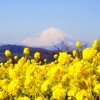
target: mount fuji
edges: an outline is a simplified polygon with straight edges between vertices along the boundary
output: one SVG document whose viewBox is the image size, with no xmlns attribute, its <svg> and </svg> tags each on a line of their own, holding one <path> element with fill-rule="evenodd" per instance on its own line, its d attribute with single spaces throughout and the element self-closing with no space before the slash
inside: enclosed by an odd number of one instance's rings
<svg viewBox="0 0 100 100">
<path fill-rule="evenodd" d="M 49 47 L 49 49 L 53 48 L 54 45 L 61 45 L 62 42 L 68 43 L 66 44 L 70 46 L 74 45 L 74 43 L 75 43 L 73 38 L 61 30 L 57 28 L 48 28 L 44 30 L 37 34 L 32 37 L 27 38 L 22 41 L 21 44 L 26 46 L 35 47 L 40 47 L 48 49 Z"/>
</svg>

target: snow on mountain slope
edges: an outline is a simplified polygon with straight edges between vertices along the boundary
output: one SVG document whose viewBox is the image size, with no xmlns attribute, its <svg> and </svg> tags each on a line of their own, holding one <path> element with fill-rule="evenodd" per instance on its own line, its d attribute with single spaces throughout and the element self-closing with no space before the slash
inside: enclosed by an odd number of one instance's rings
<svg viewBox="0 0 100 100">
<path fill-rule="evenodd" d="M 22 41 L 21 43 L 24 45 L 29 46 L 40 47 L 51 46 L 61 43 L 63 41 L 65 41 L 70 44 L 73 44 L 72 41 L 71 37 L 67 34 L 65 34 L 62 30 L 55 28 L 49 28 L 47 29 L 46 29 L 42 31 L 38 34 L 32 37 L 27 38 Z"/>
</svg>

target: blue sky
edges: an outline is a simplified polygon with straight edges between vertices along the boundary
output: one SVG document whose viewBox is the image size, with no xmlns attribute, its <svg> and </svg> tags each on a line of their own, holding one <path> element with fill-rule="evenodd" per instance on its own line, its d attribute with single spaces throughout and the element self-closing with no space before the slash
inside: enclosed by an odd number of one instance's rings
<svg viewBox="0 0 100 100">
<path fill-rule="evenodd" d="M 35 34 L 39 33 L 41 31 L 50 27 L 54 27 L 62 30 L 67 34 L 78 40 L 83 40 L 91 42 L 93 39 L 98 38 L 100 39 L 100 0 L 0 0 L 0 43 L 6 43 L 17 44 L 21 42 L 22 40 L 32 36 Z"/>
</svg>

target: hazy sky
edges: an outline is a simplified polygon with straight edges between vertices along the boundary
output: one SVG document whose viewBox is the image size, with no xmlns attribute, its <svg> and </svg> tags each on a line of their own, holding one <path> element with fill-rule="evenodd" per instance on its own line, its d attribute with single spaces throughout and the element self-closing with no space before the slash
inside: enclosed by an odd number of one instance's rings
<svg viewBox="0 0 100 100">
<path fill-rule="evenodd" d="M 0 0 L 0 43 L 12 43 L 17 44 L 15 43 L 20 43 L 22 40 L 32 36 L 37 33 L 41 32 L 41 31 L 50 27 L 52 27 L 57 28 L 62 30 L 67 34 L 71 36 L 76 39 L 89 41 L 93 41 L 93 39 L 98 38 L 100 39 L 100 0 Z"/>
</svg>

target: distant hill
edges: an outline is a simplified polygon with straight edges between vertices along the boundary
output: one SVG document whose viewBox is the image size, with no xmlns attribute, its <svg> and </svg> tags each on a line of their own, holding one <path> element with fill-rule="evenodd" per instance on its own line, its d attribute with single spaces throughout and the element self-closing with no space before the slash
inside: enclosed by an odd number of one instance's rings
<svg viewBox="0 0 100 100">
<path fill-rule="evenodd" d="M 5 50 L 9 49 L 12 53 L 13 55 L 11 56 L 18 55 L 19 57 L 24 56 L 23 51 L 23 50 L 25 47 L 26 46 L 16 45 L 11 45 L 7 44 L 9 45 L 4 45 L 0 46 L 0 62 L 6 61 L 7 58 L 5 57 L 4 52 Z M 30 49 L 30 53 L 29 58 L 33 58 L 34 53 L 38 51 L 41 53 L 41 58 L 42 60 L 46 58 L 48 62 L 50 62 L 54 59 L 53 58 L 54 51 L 52 51 L 40 48 L 35 48 L 29 47 Z"/>
</svg>

